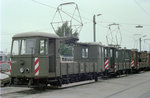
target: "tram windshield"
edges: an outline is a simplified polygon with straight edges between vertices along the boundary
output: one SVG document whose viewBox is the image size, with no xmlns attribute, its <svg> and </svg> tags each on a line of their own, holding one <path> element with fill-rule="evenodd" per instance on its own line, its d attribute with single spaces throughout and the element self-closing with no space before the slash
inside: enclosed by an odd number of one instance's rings
<svg viewBox="0 0 150 98">
<path fill-rule="evenodd" d="M 14 40 L 13 42 L 12 55 L 19 55 L 19 52 L 21 52 L 21 55 L 30 55 L 35 53 L 36 39 L 24 39 L 22 40 Z"/>
</svg>

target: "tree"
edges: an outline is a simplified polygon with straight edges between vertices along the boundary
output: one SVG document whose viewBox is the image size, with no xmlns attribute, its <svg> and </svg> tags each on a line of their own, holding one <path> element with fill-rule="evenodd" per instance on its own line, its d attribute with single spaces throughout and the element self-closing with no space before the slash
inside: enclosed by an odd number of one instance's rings
<svg viewBox="0 0 150 98">
<path fill-rule="evenodd" d="M 71 27 L 72 26 L 68 26 L 68 22 L 65 22 L 65 24 L 64 22 L 60 28 L 59 26 L 56 32 L 57 35 L 61 37 L 77 37 L 78 35 L 78 34 L 76 31 L 73 35 L 73 31 Z M 60 54 L 66 56 L 72 56 L 72 46 L 69 45 L 64 43 L 61 43 L 60 46 Z"/>
<path fill-rule="evenodd" d="M 64 36 L 69 37 L 73 37 L 71 36 L 76 37 L 78 37 L 78 32 L 76 30 L 73 34 L 73 31 L 71 27 L 72 26 L 68 26 L 68 22 L 66 21 L 67 22 L 63 23 L 61 27 L 58 27 L 57 31 L 56 29 L 56 34 L 60 36 L 61 37 L 66 37 Z"/>
</svg>

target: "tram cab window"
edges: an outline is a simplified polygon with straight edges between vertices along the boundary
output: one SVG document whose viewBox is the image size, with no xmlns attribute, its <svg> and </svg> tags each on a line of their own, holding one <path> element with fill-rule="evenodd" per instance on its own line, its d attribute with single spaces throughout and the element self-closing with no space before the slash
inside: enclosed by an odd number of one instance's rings
<svg viewBox="0 0 150 98">
<path fill-rule="evenodd" d="M 23 55 L 34 54 L 35 53 L 36 39 L 25 39 L 20 42 L 22 42 L 21 45 L 21 55 Z"/>
<path fill-rule="evenodd" d="M 88 58 L 88 48 L 82 48 L 82 58 Z"/>
<path fill-rule="evenodd" d="M 21 42 L 21 40 L 14 40 L 13 42 L 12 55 L 19 55 L 19 51 Z"/>
<path fill-rule="evenodd" d="M 47 44 L 48 44 L 47 40 L 40 40 L 40 54 L 42 55 L 44 55 L 48 54 L 48 48 Z"/>
<path fill-rule="evenodd" d="M 111 58 L 113 55 L 113 51 L 114 50 L 110 49 L 110 54 Z"/>
</svg>

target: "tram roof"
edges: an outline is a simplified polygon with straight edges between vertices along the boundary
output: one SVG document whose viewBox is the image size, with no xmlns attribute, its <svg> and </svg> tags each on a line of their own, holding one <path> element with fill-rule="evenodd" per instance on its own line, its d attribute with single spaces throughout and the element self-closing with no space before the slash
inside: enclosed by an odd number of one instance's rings
<svg viewBox="0 0 150 98">
<path fill-rule="evenodd" d="M 45 37 L 54 38 L 58 38 L 60 37 L 56 34 L 49 33 L 43 32 L 23 32 L 25 33 L 20 33 L 13 36 L 13 38 L 24 37 Z"/>
<path fill-rule="evenodd" d="M 102 46 L 101 42 L 79 42 L 76 44 L 83 45 L 101 45 Z"/>
</svg>

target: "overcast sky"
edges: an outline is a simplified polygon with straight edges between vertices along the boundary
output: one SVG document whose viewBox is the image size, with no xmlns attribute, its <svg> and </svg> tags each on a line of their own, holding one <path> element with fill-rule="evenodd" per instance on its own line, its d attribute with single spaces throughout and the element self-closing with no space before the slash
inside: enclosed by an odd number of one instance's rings
<svg viewBox="0 0 150 98">
<path fill-rule="evenodd" d="M 103 42 L 101 43 L 105 45 L 107 44 L 106 37 L 107 33 L 109 32 L 108 25 L 112 23 L 118 23 L 120 28 L 120 31 L 122 35 L 122 42 L 121 46 L 123 47 L 132 48 L 138 48 L 139 50 L 139 45 L 138 39 L 143 35 L 148 35 L 144 38 L 141 39 L 143 39 L 142 44 L 142 49 L 145 50 L 150 50 L 150 40 L 146 40 L 144 43 L 144 39 L 150 39 L 150 0 L 70 0 L 72 1 L 66 0 L 34 0 L 40 2 L 41 4 L 31 1 L 33 0 L 0 0 L 0 28 L 1 32 L 0 37 L 1 38 L 0 43 L 0 50 L 5 51 L 10 51 L 11 39 L 13 35 L 18 33 L 32 31 L 42 31 L 46 32 L 55 33 L 54 32 L 50 24 L 55 13 L 58 5 L 65 2 L 74 2 L 78 5 L 82 19 L 83 23 L 83 27 L 81 33 L 80 31 L 79 37 L 81 42 L 89 42 L 93 41 L 93 24 L 92 20 L 94 14 L 103 14 L 100 16 L 96 17 L 97 24 L 96 27 L 96 36 L 97 34 L 96 41 L 99 42 Z M 142 28 L 135 28 L 136 25 L 141 25 L 144 27 Z M 44 5 L 41 5 L 44 4 L 49 5 L 49 7 Z M 140 36 L 136 35 L 138 34 L 142 34 Z"/>
</svg>

